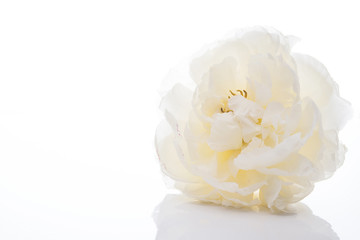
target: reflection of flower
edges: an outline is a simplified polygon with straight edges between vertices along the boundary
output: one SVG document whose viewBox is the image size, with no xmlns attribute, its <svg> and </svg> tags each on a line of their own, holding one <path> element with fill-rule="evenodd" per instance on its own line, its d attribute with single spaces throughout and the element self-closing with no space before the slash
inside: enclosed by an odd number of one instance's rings
<svg viewBox="0 0 360 240">
<path fill-rule="evenodd" d="M 219 208 L 209 205 L 199 205 L 179 195 L 167 195 L 155 210 L 153 215 L 157 228 L 156 240 L 181 239 L 195 239 L 199 240 L 204 239 L 208 240 L 219 239 L 243 239 L 262 240 L 266 239 L 287 240 L 318 240 L 322 239 L 331 240 L 339 240 L 339 238 L 333 230 L 328 222 L 312 214 L 311 209 L 303 204 L 297 204 L 295 209 L 297 214 L 283 214 L 279 215 L 269 214 L 265 209 L 258 212 L 248 211 L 227 211 L 227 209 Z"/>
<path fill-rule="evenodd" d="M 186 194 L 200 200 L 234 207 L 262 205 L 281 210 L 289 204 L 300 200 L 312 191 L 314 182 L 327 178 L 343 163 L 345 148 L 338 140 L 338 132 L 349 116 L 350 105 L 339 96 L 337 85 L 330 77 L 325 67 L 312 57 L 291 53 L 291 38 L 284 36 L 277 31 L 257 28 L 242 32 L 234 37 L 220 42 L 202 55 L 194 59 L 190 65 L 191 80 L 195 83 L 192 90 L 178 82 L 164 97 L 160 106 L 165 114 L 167 121 L 160 125 L 157 130 L 156 145 L 163 171 L 175 181 L 175 186 Z"/>
</svg>

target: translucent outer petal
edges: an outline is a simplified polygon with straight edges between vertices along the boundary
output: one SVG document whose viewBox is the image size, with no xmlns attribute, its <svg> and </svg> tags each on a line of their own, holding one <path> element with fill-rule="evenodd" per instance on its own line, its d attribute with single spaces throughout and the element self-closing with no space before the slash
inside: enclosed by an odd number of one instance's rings
<svg viewBox="0 0 360 240">
<path fill-rule="evenodd" d="M 160 109 L 165 112 L 165 116 L 166 116 L 168 121 L 173 128 L 180 134 L 180 131 L 183 131 L 185 127 L 191 107 L 192 92 L 187 88 L 181 84 L 176 84 L 163 98 L 160 105 Z"/>
<path fill-rule="evenodd" d="M 322 124 L 325 130 L 340 130 L 351 116 L 351 110 L 350 103 L 340 97 L 337 83 L 332 79 L 324 65 L 322 64 L 314 58 L 303 54 L 293 54 L 294 58 L 296 62 L 301 90 L 301 98 L 305 98 L 308 97 L 312 99 L 320 109 L 323 120 Z"/>
<path fill-rule="evenodd" d="M 231 57 L 236 59 L 239 67 L 246 66 L 249 53 L 248 47 L 238 38 L 234 38 L 220 42 L 213 46 L 211 46 L 204 52 L 200 55 L 194 58 L 190 65 L 190 72 L 193 80 L 198 84 L 199 84 L 204 80 L 204 76 L 207 75 L 211 68 L 222 62 L 227 58 Z M 239 78 L 245 80 L 245 76 L 246 72 L 240 72 Z"/>
<path fill-rule="evenodd" d="M 271 101 L 275 101 L 281 103 L 286 107 L 291 106 L 298 100 L 299 94 L 299 85 L 295 69 L 290 66 L 280 57 L 275 57 L 267 55 L 259 55 L 261 54 L 252 56 L 249 62 L 249 72 L 248 81 L 250 88 L 250 95 L 253 91 L 255 95 L 255 101 L 262 106 L 267 106 Z"/>
<path fill-rule="evenodd" d="M 199 182 L 199 177 L 192 174 L 186 169 L 179 157 L 178 153 L 175 148 L 174 141 L 176 141 L 176 136 L 171 132 L 170 127 L 165 121 L 158 126 L 156 135 L 155 144 L 159 160 L 161 164 L 162 171 L 173 179 L 177 181 L 188 182 Z"/>
</svg>

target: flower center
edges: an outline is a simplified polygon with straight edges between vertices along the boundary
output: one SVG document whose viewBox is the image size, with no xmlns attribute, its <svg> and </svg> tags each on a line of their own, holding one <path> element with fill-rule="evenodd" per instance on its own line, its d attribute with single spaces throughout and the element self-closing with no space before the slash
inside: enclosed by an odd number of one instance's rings
<svg viewBox="0 0 360 240">
<path fill-rule="evenodd" d="M 247 94 L 248 95 L 246 90 L 236 90 L 235 92 L 235 94 L 232 90 L 229 90 L 229 92 L 230 92 L 232 96 L 229 95 L 228 98 L 229 99 L 233 96 L 239 95 L 237 94 L 236 93 L 237 92 L 238 92 L 245 98 L 247 98 Z M 222 113 L 233 112 L 232 110 L 228 109 L 227 104 L 227 102 L 226 102 L 224 107 L 220 107 L 222 108 L 220 109 Z"/>
</svg>

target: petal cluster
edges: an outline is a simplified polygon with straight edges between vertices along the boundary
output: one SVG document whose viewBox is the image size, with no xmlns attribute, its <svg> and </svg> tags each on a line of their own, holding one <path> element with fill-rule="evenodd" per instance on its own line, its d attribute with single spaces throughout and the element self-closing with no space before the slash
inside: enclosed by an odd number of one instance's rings
<svg viewBox="0 0 360 240">
<path fill-rule="evenodd" d="M 183 81 L 192 80 L 192 85 L 186 86 L 180 82 L 175 84 L 162 99 L 161 107 L 166 119 L 159 125 L 156 135 L 156 148 L 162 168 L 165 174 L 175 180 L 175 186 L 187 195 L 200 200 L 235 207 L 262 205 L 272 209 L 285 210 L 288 204 L 299 201 L 311 192 L 315 182 L 325 179 L 331 176 L 344 160 L 345 148 L 339 141 L 338 132 L 345 124 L 350 115 L 350 104 L 339 96 L 338 87 L 322 64 L 310 56 L 291 52 L 292 39 L 272 29 L 258 28 L 242 30 L 233 37 L 218 42 L 209 49 L 193 59 L 189 66 L 189 77 Z"/>
</svg>

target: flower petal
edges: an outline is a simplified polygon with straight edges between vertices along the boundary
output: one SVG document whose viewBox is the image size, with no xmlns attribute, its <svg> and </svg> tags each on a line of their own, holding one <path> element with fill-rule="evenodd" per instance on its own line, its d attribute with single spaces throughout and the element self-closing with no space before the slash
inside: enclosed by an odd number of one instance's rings
<svg viewBox="0 0 360 240">
<path fill-rule="evenodd" d="M 164 96 L 160 104 L 160 109 L 165 112 L 165 115 L 168 121 L 174 130 L 181 134 L 185 127 L 191 108 L 191 104 L 192 94 L 191 90 L 190 90 L 181 84 L 176 84 L 169 93 Z"/>
<path fill-rule="evenodd" d="M 294 176 L 287 176 L 285 177 L 279 177 L 282 181 L 282 187 L 278 197 L 275 201 L 274 204 L 275 207 L 281 210 L 285 208 L 289 203 L 292 203 L 297 202 L 301 200 L 313 191 L 314 186 L 312 182 L 305 178 Z"/>
<path fill-rule="evenodd" d="M 256 170 L 264 174 L 274 175 L 285 176 L 294 176 L 309 177 L 313 176 L 315 170 L 314 166 L 309 159 L 299 154 L 295 153 L 293 153 L 285 160 L 279 163 L 269 167 L 265 168 L 259 168 Z"/>
<path fill-rule="evenodd" d="M 336 130 L 340 130 L 351 116 L 351 106 L 348 102 L 339 96 L 339 92 L 337 84 L 333 80 L 324 65 L 312 57 L 300 54 L 294 54 L 294 59 L 296 61 L 301 91 L 301 98 L 305 98 L 308 97 L 312 99 L 320 109 L 323 120 L 322 124 L 325 130 L 335 129 Z"/>
<path fill-rule="evenodd" d="M 234 163 L 237 168 L 247 170 L 254 169 L 271 166 L 280 162 L 281 162 L 294 152 L 298 151 L 302 145 L 302 141 L 300 132 L 289 137 L 279 144 L 273 148 L 265 146 L 248 149 L 250 145 L 246 148 L 244 150 L 238 157 L 234 159 Z"/>
<path fill-rule="evenodd" d="M 221 63 L 225 59 L 230 57 L 235 58 L 238 63 L 238 66 L 242 69 L 246 69 L 247 61 L 249 53 L 248 47 L 242 43 L 241 39 L 237 38 L 233 38 L 228 40 L 220 42 L 217 42 L 215 46 L 210 46 L 207 52 L 201 52 L 198 56 L 194 58 L 190 65 L 190 72 L 193 80 L 198 84 L 204 81 L 204 77 L 209 71 L 211 67 Z M 239 79 L 245 82 L 246 71 L 241 71 L 243 72 L 239 72 Z"/>
<path fill-rule="evenodd" d="M 242 132 L 241 128 L 239 124 L 232 113 L 224 113 L 222 114 L 216 114 L 213 122 L 211 128 L 210 136 L 207 142 L 211 149 L 220 152 L 235 149 L 239 149 L 242 145 Z"/>
<path fill-rule="evenodd" d="M 266 106 L 269 102 L 274 101 L 281 103 L 286 107 L 291 106 L 298 100 L 299 94 L 299 84 L 295 70 L 280 57 L 275 57 L 267 55 L 257 55 L 251 57 L 249 64 L 249 74 L 248 83 L 251 88 L 250 95 L 255 93 L 255 101 L 262 106 Z"/>
<path fill-rule="evenodd" d="M 261 132 L 261 125 L 256 124 L 262 117 L 264 112 L 263 108 L 256 103 L 247 99 L 240 95 L 234 96 L 229 99 L 228 106 L 233 112 L 241 127 L 242 131 L 242 138 L 247 144 L 250 140 Z"/>
<path fill-rule="evenodd" d="M 187 182 L 195 182 L 199 181 L 199 178 L 189 172 L 184 166 L 184 165 L 180 159 L 177 151 L 176 150 L 174 142 L 176 137 L 167 122 L 162 122 L 158 127 L 156 131 L 155 144 L 156 149 L 161 167 L 162 171 L 172 178 L 178 181 Z"/>
<path fill-rule="evenodd" d="M 210 176 L 202 176 L 205 181 L 212 186 L 217 189 L 228 192 L 232 193 L 236 193 L 242 195 L 242 196 L 246 196 L 254 192 L 264 185 L 265 183 L 266 185 L 266 176 L 262 174 L 255 171 L 239 171 L 238 176 L 232 181 L 220 181 L 217 179 Z"/>
<path fill-rule="evenodd" d="M 278 126 L 280 122 L 284 117 L 283 114 L 285 110 L 282 104 L 277 102 L 271 102 L 267 107 L 264 112 L 262 119 L 261 125 L 262 127 L 266 127 L 273 126 L 275 129 L 279 127 Z"/>
<path fill-rule="evenodd" d="M 272 207 L 274 202 L 277 198 L 281 190 L 282 186 L 282 182 L 278 179 L 275 177 L 273 177 L 268 180 L 267 184 L 263 186 L 260 190 L 259 195 L 260 200 L 267 205 L 268 209 Z"/>
<path fill-rule="evenodd" d="M 255 122 L 262 118 L 263 114 L 264 111 L 262 107 L 256 103 L 247 99 L 240 95 L 238 95 L 230 98 L 228 102 L 229 109 L 233 110 L 234 114 L 237 116 L 243 117 L 247 117 L 251 118 Z"/>
</svg>

